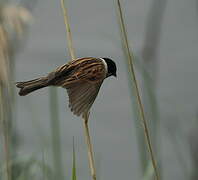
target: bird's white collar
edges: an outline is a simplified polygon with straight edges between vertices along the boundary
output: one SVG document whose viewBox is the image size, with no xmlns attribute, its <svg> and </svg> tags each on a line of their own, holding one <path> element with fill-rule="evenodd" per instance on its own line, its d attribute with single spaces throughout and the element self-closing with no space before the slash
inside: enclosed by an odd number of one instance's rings
<svg viewBox="0 0 198 180">
<path fill-rule="evenodd" d="M 102 58 L 98 58 L 101 59 L 105 67 L 106 77 L 108 72 L 108 67 L 106 61 Z"/>
</svg>

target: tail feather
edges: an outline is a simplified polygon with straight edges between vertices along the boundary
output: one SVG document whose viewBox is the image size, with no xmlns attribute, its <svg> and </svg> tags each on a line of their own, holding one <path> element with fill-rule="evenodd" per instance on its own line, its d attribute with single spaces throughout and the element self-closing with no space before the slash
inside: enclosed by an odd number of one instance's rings
<svg viewBox="0 0 198 180">
<path fill-rule="evenodd" d="M 24 96 L 34 91 L 45 87 L 49 85 L 47 79 L 48 78 L 43 77 L 41 78 L 40 78 L 24 82 L 18 82 L 16 83 L 16 87 L 20 88 L 19 94 L 20 96 Z"/>
</svg>

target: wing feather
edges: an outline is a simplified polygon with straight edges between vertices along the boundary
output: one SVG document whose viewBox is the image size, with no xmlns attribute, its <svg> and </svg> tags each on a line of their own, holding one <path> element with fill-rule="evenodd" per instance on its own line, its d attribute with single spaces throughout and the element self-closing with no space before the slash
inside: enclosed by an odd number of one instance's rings
<svg viewBox="0 0 198 180">
<path fill-rule="evenodd" d="M 84 114 L 84 113 L 89 111 L 96 98 L 100 88 L 103 81 L 106 77 L 106 69 L 103 62 L 99 59 L 95 58 L 83 58 L 71 62 L 68 64 L 57 69 L 54 74 L 50 75 L 53 77 L 53 76 L 56 78 L 52 78 L 54 81 L 54 85 L 61 86 L 67 89 L 68 94 L 69 98 L 69 106 L 71 110 L 75 115 L 79 116 Z"/>
<path fill-rule="evenodd" d="M 96 98 L 102 83 L 102 82 L 96 84 L 92 84 L 88 82 L 85 81 L 83 82 L 79 84 L 79 83 L 69 87 L 70 88 L 66 88 L 68 93 L 69 99 L 69 106 L 71 110 L 75 115 L 79 116 L 84 114 L 84 113 L 89 111 Z"/>
</svg>

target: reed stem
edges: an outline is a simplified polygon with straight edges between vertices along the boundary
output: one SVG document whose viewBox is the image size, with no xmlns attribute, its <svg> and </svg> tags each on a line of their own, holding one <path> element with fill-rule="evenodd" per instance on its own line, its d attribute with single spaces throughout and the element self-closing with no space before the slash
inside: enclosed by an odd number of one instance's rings
<svg viewBox="0 0 198 180">
<path fill-rule="evenodd" d="M 83 117 L 84 128 L 85 132 L 85 136 L 88 148 L 88 153 L 89 165 L 91 173 L 91 175 L 93 180 L 96 180 L 96 171 L 94 161 L 93 149 L 92 146 L 91 139 L 89 131 L 88 121 L 89 117 L 89 113 L 85 113 Z M 66 31 L 68 42 L 70 55 L 73 61 L 74 60 L 76 59 L 73 46 L 72 40 L 72 36 L 70 27 L 69 20 L 67 12 L 67 10 L 64 4 L 65 4 L 64 0 L 61 0 L 61 5 L 63 12 L 65 25 L 66 27 Z"/>
<path fill-rule="evenodd" d="M 153 150 L 150 137 L 149 131 L 145 115 L 143 106 L 140 95 L 138 84 L 135 73 L 133 59 L 133 55 L 130 50 L 125 26 L 124 21 L 120 0 L 117 0 L 117 4 L 119 13 L 120 23 L 121 30 L 123 37 L 123 42 L 126 49 L 127 56 L 129 67 L 128 65 L 129 71 L 131 73 L 129 73 L 131 80 L 132 81 L 134 85 L 136 98 L 138 104 L 139 114 L 140 118 L 141 116 L 142 123 L 147 144 L 149 153 L 151 158 L 152 164 L 154 169 L 155 175 L 156 180 L 160 180 L 159 175 L 157 167 L 157 164 L 155 159 Z"/>
<path fill-rule="evenodd" d="M 2 128 L 3 140 L 3 147 L 5 155 L 6 172 L 6 180 L 11 180 L 11 175 L 10 158 L 10 154 L 9 141 L 8 124 L 6 120 L 5 113 L 4 105 L 5 106 L 3 95 L 3 90 L 0 86 L 0 111 L 1 117 L 0 115 Z"/>
<path fill-rule="evenodd" d="M 72 170 L 72 180 L 77 180 L 76 171 L 76 157 L 75 152 L 76 154 L 75 150 L 75 146 L 74 137 L 73 138 L 73 154 L 72 158 L 73 156 Z"/>
<path fill-rule="evenodd" d="M 92 179 L 95 180 L 96 180 L 96 172 L 94 160 L 93 148 L 92 147 L 91 138 L 89 132 L 89 128 L 88 123 L 89 115 L 90 114 L 86 113 L 84 115 L 84 123 L 83 123 L 84 125 L 86 140 L 88 148 L 88 152 L 89 164 L 91 172 Z"/>
<path fill-rule="evenodd" d="M 58 112 L 58 98 L 57 89 L 54 88 L 56 87 L 50 87 L 50 111 L 51 123 L 50 121 L 52 136 L 52 142 L 53 160 L 54 166 L 56 178 L 61 180 L 63 179 L 62 162 L 62 155 L 60 137 L 60 122 Z"/>
<path fill-rule="evenodd" d="M 70 26 L 69 21 L 67 10 L 65 6 L 65 1 L 63 0 L 61 0 L 61 5 L 63 13 L 65 25 L 66 27 L 66 33 L 68 41 L 68 46 L 70 54 L 70 55 L 73 61 L 75 58 L 75 54 L 73 44 L 71 30 Z"/>
</svg>

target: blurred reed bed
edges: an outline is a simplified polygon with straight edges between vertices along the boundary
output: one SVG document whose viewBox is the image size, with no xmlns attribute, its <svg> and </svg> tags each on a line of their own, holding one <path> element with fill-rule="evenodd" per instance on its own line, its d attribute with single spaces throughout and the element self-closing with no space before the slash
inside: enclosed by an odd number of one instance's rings
<svg viewBox="0 0 198 180">
<path fill-rule="evenodd" d="M 151 133 L 151 137 L 158 161 L 158 165 L 160 173 L 160 179 L 162 179 L 161 155 L 160 152 L 160 119 L 156 92 L 157 90 L 157 86 L 159 66 L 158 57 L 159 48 L 161 33 L 161 27 L 163 22 L 163 18 L 166 7 L 167 1 L 165 0 L 153 0 L 150 6 L 146 22 L 146 26 L 145 33 L 144 42 L 141 54 L 142 59 L 142 63 L 144 67 L 144 69 L 141 74 L 142 76 L 143 96 L 143 100 L 145 105 L 145 109 L 150 127 Z M 146 150 L 144 153 L 142 161 L 146 161 L 149 159 Z M 144 172 L 150 165 L 142 163 L 142 168 Z"/>
<path fill-rule="evenodd" d="M 47 161 L 46 163 L 44 155 L 42 160 L 37 160 L 39 159 L 35 158 L 35 155 L 27 156 L 28 155 L 24 155 L 12 160 L 11 165 L 12 166 L 17 167 L 16 173 L 14 174 L 14 178 L 12 175 L 12 179 L 17 180 L 25 180 L 29 179 L 36 180 L 40 179 L 45 180 L 54 180 L 54 172 L 53 170 L 49 165 Z M 1 171 L 5 171 L 3 167 L 1 170 Z"/>
<path fill-rule="evenodd" d="M 12 113 L 12 107 L 14 103 L 13 89 L 14 81 L 14 58 L 15 52 L 19 49 L 18 47 L 22 44 L 20 43 L 24 38 L 28 26 L 32 21 L 32 17 L 29 11 L 23 7 L 14 5 L 7 5 L 4 7 L 2 7 L 0 30 L 0 44 L 1 48 L 0 55 L 0 67 L 1 97 L 5 97 L 1 101 L 1 114 L 2 130 L 4 139 L 5 159 L 6 168 L 2 168 L 2 173 L 6 174 L 5 179 L 29 179 L 32 175 L 32 168 L 36 166 L 42 170 L 43 175 L 49 179 L 63 179 L 62 164 L 61 160 L 62 156 L 60 145 L 60 134 L 57 97 L 57 93 L 55 89 L 50 89 L 50 102 L 51 124 L 52 142 L 53 160 L 54 168 L 53 173 L 48 165 L 44 162 L 39 162 L 34 158 L 28 158 L 22 162 L 21 161 L 13 162 L 15 157 L 15 153 L 17 152 L 17 147 L 13 145 L 16 144 L 16 139 L 11 140 L 11 137 L 15 137 L 16 132 L 13 127 L 14 120 L 11 115 Z M 6 107 L 5 102 L 9 102 Z M 5 118 L 7 114 L 10 118 Z M 12 151 L 12 157 L 10 152 Z M 36 175 L 35 178 L 39 178 Z M 19 157 L 22 159 L 24 157 Z"/>
<path fill-rule="evenodd" d="M 0 124 L 1 124 L 0 128 L 2 133 L 3 139 L 3 143 L 2 141 L 4 151 L 5 163 L 2 164 L 5 165 L 5 171 L 3 171 L 4 177 L 8 180 L 13 179 L 14 170 L 11 165 L 12 163 L 12 159 L 15 155 L 17 147 L 16 139 L 15 120 L 13 117 L 13 110 L 12 108 L 14 104 L 14 96 L 13 89 L 14 81 L 13 83 L 14 76 L 13 78 L 14 72 L 14 57 L 16 50 L 16 45 L 19 45 L 19 41 L 21 41 L 22 37 L 25 32 L 26 27 L 30 21 L 31 17 L 30 13 L 26 9 L 22 7 L 4 3 L 2 3 L 0 9 L 1 7 L 0 20 L 0 95 L 1 117 Z"/>
<path fill-rule="evenodd" d="M 122 37 L 122 39 L 123 49 L 126 56 L 127 64 L 129 75 L 129 83 L 131 88 L 131 92 L 134 92 L 133 96 L 136 98 L 136 105 L 134 110 L 138 113 L 139 117 L 137 118 L 140 119 L 143 127 L 146 143 L 148 148 L 148 152 L 151 158 L 152 165 L 153 167 L 156 180 L 158 180 L 160 179 L 157 167 L 155 156 L 151 142 L 150 132 L 149 131 L 145 115 L 144 109 L 140 95 L 138 84 L 135 73 L 134 64 L 134 57 L 131 50 L 130 49 L 127 36 L 126 27 L 125 27 L 123 14 L 120 2 L 121 1 L 117 0 L 117 4 L 119 17 L 120 26 Z M 132 102 L 134 105 L 134 101 L 132 98 Z"/>
<path fill-rule="evenodd" d="M 85 133 L 85 137 L 87 144 L 88 150 L 88 154 L 89 164 L 91 175 L 93 180 L 96 180 L 96 172 L 94 160 L 94 156 L 93 149 L 92 145 L 91 138 L 89 131 L 89 126 L 88 122 L 89 118 L 89 112 L 85 112 L 87 113 L 83 114 L 83 122 Z M 64 0 L 61 0 L 61 5 L 63 13 L 65 25 L 66 27 L 66 31 L 68 43 L 69 51 L 70 55 L 72 60 L 75 60 L 76 58 L 73 44 L 72 39 L 71 29 L 70 27 L 69 20 L 68 16 L 67 9 L 65 6 L 65 4 Z"/>
<path fill-rule="evenodd" d="M 1 123 L 0 125 L 3 138 L 2 141 L 4 153 L 6 167 L 5 174 L 6 179 L 10 180 L 11 178 L 11 169 L 9 165 L 10 163 L 10 144 L 8 128 L 8 122 L 5 115 L 6 111 L 6 101 L 5 96 L 4 96 L 6 92 L 4 91 L 9 89 L 9 79 L 10 81 L 9 72 L 9 64 L 8 55 L 9 49 L 8 40 L 8 36 L 3 25 L 1 25 L 0 30 L 0 44 L 1 48 L 0 55 L 0 94 L 1 112 Z"/>
</svg>

